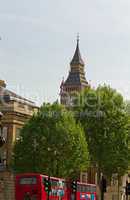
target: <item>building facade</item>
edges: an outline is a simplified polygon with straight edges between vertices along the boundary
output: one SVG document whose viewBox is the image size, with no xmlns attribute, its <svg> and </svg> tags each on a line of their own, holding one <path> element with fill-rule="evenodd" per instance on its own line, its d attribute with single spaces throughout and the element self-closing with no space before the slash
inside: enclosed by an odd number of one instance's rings
<svg viewBox="0 0 130 200">
<path fill-rule="evenodd" d="M 0 149 L 0 199 L 2 200 L 6 200 L 6 199 L 10 200 L 14 200 L 14 194 L 13 189 L 14 191 L 13 183 L 13 179 L 14 177 L 10 167 L 13 147 L 15 141 L 19 139 L 20 130 L 23 126 L 26 121 L 32 116 L 35 111 L 36 113 L 38 108 L 37 108 L 34 102 L 28 100 L 22 97 L 7 89 L 6 86 L 5 82 L 2 80 L 0 80 L 0 110 L 3 115 L 1 119 L 2 130 L 0 133 L 0 138 L 4 138 L 5 142 L 4 143 Z"/>
</svg>

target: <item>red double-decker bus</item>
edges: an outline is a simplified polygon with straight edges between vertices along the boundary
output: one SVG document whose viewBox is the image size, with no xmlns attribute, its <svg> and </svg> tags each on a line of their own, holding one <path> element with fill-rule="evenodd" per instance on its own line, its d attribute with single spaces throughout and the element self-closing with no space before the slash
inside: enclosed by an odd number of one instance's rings
<svg viewBox="0 0 130 200">
<path fill-rule="evenodd" d="M 48 176 L 34 173 L 25 173 L 27 174 L 22 174 L 16 175 L 15 190 L 15 196 L 16 200 L 47 200 L 48 198 L 47 192 L 45 190 L 44 182 L 45 178 L 48 178 Z M 96 185 L 92 184 L 86 184 L 78 182 L 77 183 L 77 190 L 75 194 L 72 191 L 70 186 L 71 184 L 70 183 L 65 181 L 65 179 L 56 178 L 54 177 L 50 177 L 51 185 L 51 190 L 49 194 L 49 200 L 75 200 L 73 199 L 80 200 L 96 200 Z M 76 195 L 76 199 L 75 197 Z"/>
</svg>

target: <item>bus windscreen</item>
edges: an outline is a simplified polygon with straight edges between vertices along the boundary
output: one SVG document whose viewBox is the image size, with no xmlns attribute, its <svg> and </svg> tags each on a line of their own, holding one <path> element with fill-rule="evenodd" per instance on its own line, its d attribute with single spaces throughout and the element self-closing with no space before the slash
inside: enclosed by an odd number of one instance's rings
<svg viewBox="0 0 130 200">
<path fill-rule="evenodd" d="M 20 177 L 19 184 L 22 185 L 28 185 L 37 184 L 37 178 L 35 177 L 22 177 L 21 179 Z"/>
</svg>

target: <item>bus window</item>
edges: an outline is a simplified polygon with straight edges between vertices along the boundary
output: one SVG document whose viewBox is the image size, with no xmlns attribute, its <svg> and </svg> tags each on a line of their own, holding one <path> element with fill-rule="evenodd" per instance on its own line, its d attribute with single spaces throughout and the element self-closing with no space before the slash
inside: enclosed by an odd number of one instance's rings
<svg viewBox="0 0 130 200">
<path fill-rule="evenodd" d="M 92 194 L 94 192 L 96 192 L 96 186 L 92 186 L 91 189 Z"/>
<path fill-rule="evenodd" d="M 77 187 L 77 191 L 81 192 L 79 191 L 82 191 L 80 189 L 80 185 L 78 183 Z"/>
<path fill-rule="evenodd" d="M 37 180 L 36 177 L 22 177 L 21 179 L 20 177 L 19 184 L 22 185 L 28 185 L 37 184 Z"/>
<path fill-rule="evenodd" d="M 89 185 L 87 185 L 86 191 L 89 192 L 91 191 L 91 186 Z"/>
<path fill-rule="evenodd" d="M 83 188 L 83 192 L 86 192 L 86 186 L 84 184 Z"/>
<path fill-rule="evenodd" d="M 58 180 L 52 180 L 51 178 L 51 186 L 54 187 L 58 187 Z"/>
</svg>

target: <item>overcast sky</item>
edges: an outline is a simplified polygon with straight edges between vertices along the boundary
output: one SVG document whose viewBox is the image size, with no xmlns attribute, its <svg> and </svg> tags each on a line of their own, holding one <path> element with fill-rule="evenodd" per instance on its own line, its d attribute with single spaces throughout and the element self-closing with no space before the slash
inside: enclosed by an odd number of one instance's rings
<svg viewBox="0 0 130 200">
<path fill-rule="evenodd" d="M 69 69 L 69 63 L 74 53 L 76 44 L 76 36 L 78 31 L 80 34 L 80 50 L 83 58 L 86 64 L 85 68 L 87 81 L 91 80 L 91 84 L 94 88 L 99 84 L 107 83 L 121 92 L 125 98 L 130 99 L 130 0 L 48 0 L 0 0 L 0 35 L 2 39 L 0 42 L 0 79 L 6 80 L 8 88 L 18 93 L 39 103 L 46 101 L 55 101 L 59 96 L 59 88 L 63 75 L 66 79 Z"/>
</svg>

